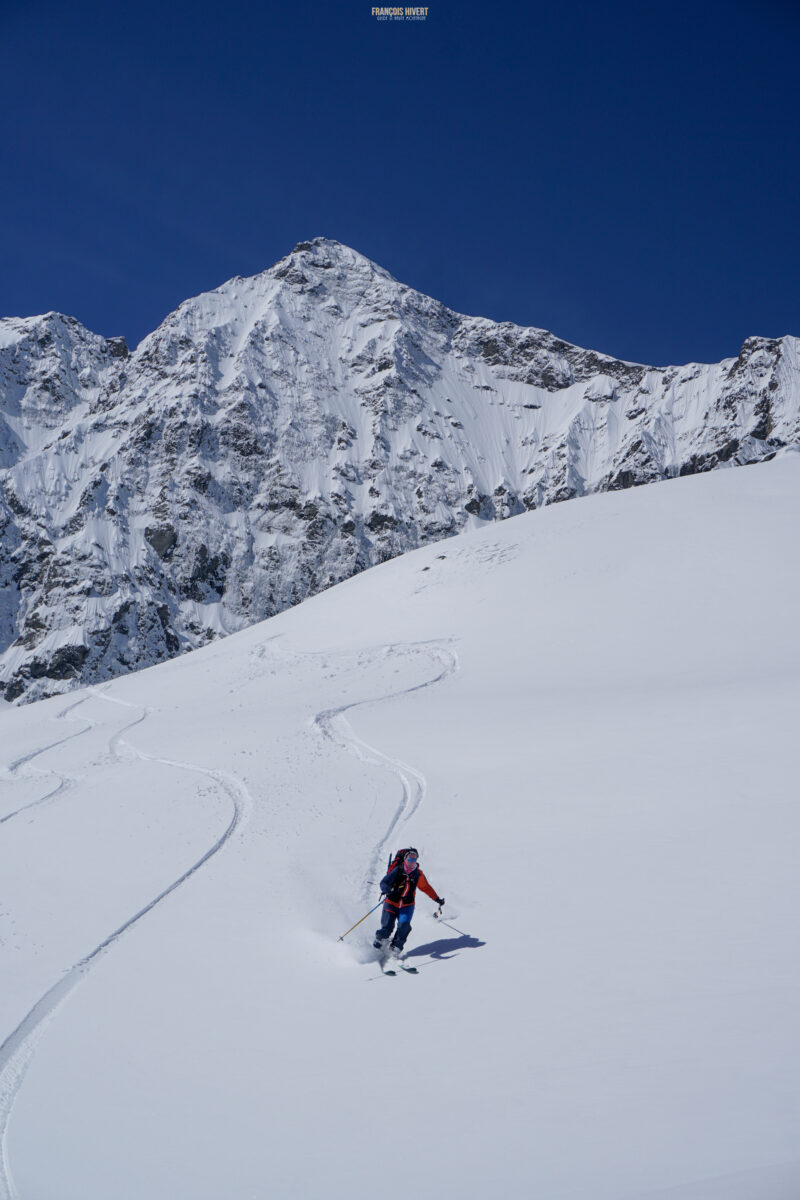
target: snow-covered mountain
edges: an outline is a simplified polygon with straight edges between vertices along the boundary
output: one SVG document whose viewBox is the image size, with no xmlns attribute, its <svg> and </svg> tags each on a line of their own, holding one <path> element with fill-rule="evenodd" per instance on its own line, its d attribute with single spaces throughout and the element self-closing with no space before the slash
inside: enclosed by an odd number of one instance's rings
<svg viewBox="0 0 800 1200">
<path fill-rule="evenodd" d="M 370 1200 L 397 1186 L 425 1200 L 789 1200 L 800 1197 L 800 1088 L 797 714 L 800 709 L 800 561 L 795 553 L 800 455 L 792 450 L 747 470 L 716 472 L 528 513 L 389 561 L 241 633 L 150 670 L 0 715 L 0 1200 Z M 442 923 L 422 896 L 408 946 L 418 977 L 382 977 L 370 946 L 377 914 L 337 941 L 374 903 L 389 849 L 416 844 L 432 886 L 447 899 Z"/>
<path fill-rule="evenodd" d="M 60 314 L 0 321 L 0 586 L 0 683 L 8 700 L 37 698 L 163 660 L 266 617 L 369 566 L 467 527 L 572 497 L 765 458 L 800 441 L 800 343 L 794 338 L 748 338 L 737 357 L 712 366 L 649 368 L 577 348 L 544 331 L 455 314 L 336 241 L 321 238 L 300 245 L 273 268 L 251 279 L 238 278 L 183 304 L 130 354 L 122 339 L 105 340 Z"/>
</svg>

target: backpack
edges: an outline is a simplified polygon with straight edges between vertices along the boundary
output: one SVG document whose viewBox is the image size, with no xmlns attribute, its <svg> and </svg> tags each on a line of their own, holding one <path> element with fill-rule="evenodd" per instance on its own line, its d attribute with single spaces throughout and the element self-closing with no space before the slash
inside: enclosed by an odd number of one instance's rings
<svg viewBox="0 0 800 1200">
<path fill-rule="evenodd" d="M 406 854 L 412 852 L 418 855 L 417 849 L 413 847 L 409 847 L 398 850 L 394 856 L 390 856 L 389 865 L 387 871 L 387 875 L 397 866 L 402 863 Z"/>
</svg>

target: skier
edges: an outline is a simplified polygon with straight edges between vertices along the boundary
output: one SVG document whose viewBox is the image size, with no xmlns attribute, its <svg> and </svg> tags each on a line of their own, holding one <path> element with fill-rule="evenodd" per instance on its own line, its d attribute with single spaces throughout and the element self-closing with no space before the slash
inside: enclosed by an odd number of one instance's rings
<svg viewBox="0 0 800 1200">
<path fill-rule="evenodd" d="M 415 894 L 418 887 L 441 907 L 446 902 L 437 895 L 420 869 L 417 850 L 411 848 L 398 853 L 387 874 L 380 882 L 380 891 L 385 896 L 381 927 L 377 930 L 373 944 L 376 949 L 382 949 L 391 935 L 397 921 L 397 928 L 391 943 L 391 948 L 397 955 L 401 953 L 411 928 L 415 905 Z"/>
</svg>

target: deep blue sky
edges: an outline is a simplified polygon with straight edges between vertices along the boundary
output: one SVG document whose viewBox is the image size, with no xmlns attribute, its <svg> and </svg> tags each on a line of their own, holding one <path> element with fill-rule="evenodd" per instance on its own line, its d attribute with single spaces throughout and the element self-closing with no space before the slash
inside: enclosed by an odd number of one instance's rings
<svg viewBox="0 0 800 1200">
<path fill-rule="evenodd" d="M 734 356 L 745 335 L 800 333 L 800 0 L 608 0 L 516 3 L 430 0 L 427 22 L 379 24 L 361 2 L 140 0 L 135 4 L 0 0 L 0 316 L 61 310 L 106 336 L 121 333 L 134 345 L 185 297 L 268 267 L 300 241 L 321 234 L 347 242 L 408 283 L 465 312 L 545 327 L 572 341 L 635 360 L 660 364 Z"/>
</svg>

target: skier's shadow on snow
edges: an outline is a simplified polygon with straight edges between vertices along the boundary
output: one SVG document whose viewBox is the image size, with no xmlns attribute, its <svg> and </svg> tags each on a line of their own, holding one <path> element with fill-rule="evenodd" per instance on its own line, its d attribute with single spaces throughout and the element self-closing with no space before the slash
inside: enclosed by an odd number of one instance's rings
<svg viewBox="0 0 800 1200">
<path fill-rule="evenodd" d="M 406 952 L 407 959 L 417 956 L 427 956 L 436 961 L 446 961 L 461 950 L 481 948 L 486 945 L 484 941 L 463 933 L 452 926 L 447 926 L 460 936 L 439 939 L 413 948 Z"/>
</svg>

